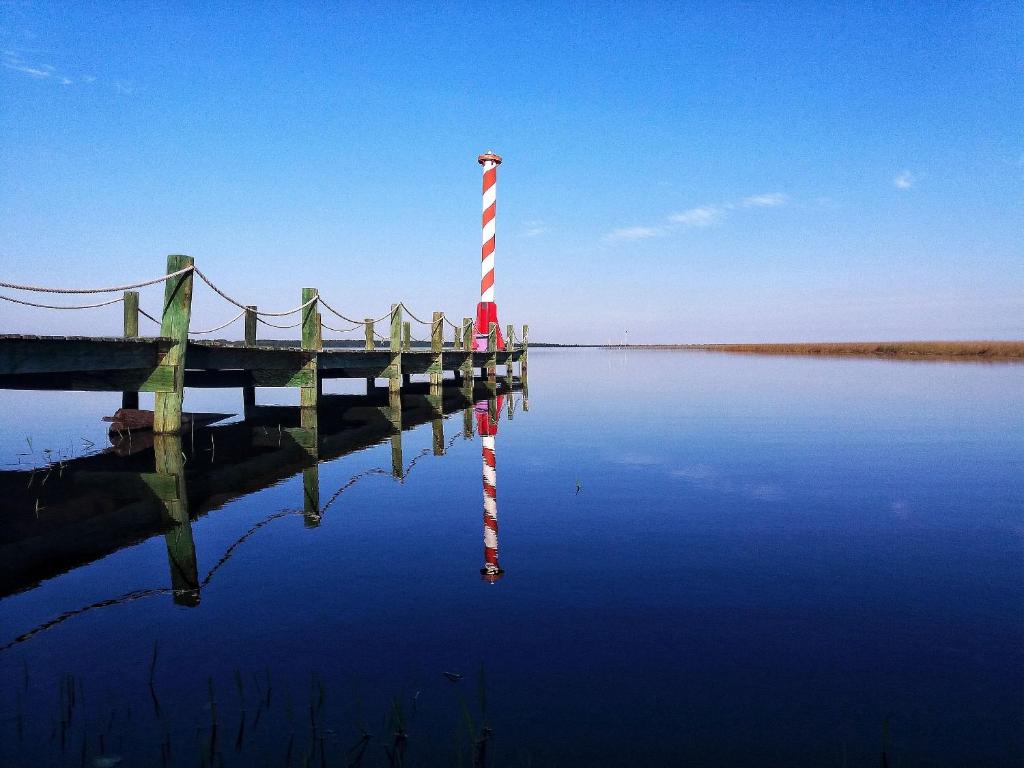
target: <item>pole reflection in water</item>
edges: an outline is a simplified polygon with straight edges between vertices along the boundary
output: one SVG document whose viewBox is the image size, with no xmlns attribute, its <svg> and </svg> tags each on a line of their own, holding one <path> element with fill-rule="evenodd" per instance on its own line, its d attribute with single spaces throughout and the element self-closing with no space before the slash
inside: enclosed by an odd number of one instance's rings
<svg viewBox="0 0 1024 768">
<path fill-rule="evenodd" d="M 156 475 L 171 477 L 174 481 L 168 489 L 160 493 L 163 512 L 171 526 L 164 534 L 170 571 L 174 602 L 181 605 L 192 606 L 198 605 L 200 598 L 200 587 L 195 547 L 189 512 L 184 466 L 184 457 L 180 435 L 159 435 L 153 435 L 153 443 Z"/>
<path fill-rule="evenodd" d="M 502 578 L 504 571 L 498 564 L 498 522 L 497 515 L 495 439 L 497 434 L 498 420 L 503 398 L 499 396 L 477 402 L 474 407 L 478 432 L 481 437 L 482 455 L 484 543 L 484 566 L 480 571 L 482 579 L 492 584 Z"/>
</svg>

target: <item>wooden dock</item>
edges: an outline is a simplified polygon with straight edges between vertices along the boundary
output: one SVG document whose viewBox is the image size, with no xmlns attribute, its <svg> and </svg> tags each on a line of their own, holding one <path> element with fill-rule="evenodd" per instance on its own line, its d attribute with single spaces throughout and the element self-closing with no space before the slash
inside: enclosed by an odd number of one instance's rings
<svg viewBox="0 0 1024 768">
<path fill-rule="evenodd" d="M 324 346 L 322 309 L 328 307 L 315 288 L 302 288 L 302 304 L 287 312 L 260 312 L 256 306 L 244 305 L 224 293 L 196 268 L 190 256 L 168 256 L 166 276 L 148 283 L 165 282 L 164 298 L 157 337 L 139 338 L 139 293 L 124 290 L 124 337 L 0 335 L 0 389 L 103 391 L 122 391 L 124 407 L 138 407 L 138 392 L 154 392 L 154 433 L 173 434 L 181 431 L 184 387 L 242 388 L 245 413 L 255 407 L 255 387 L 294 387 L 300 389 L 300 406 L 314 409 L 321 401 L 323 379 L 352 378 L 365 380 L 369 392 L 377 379 L 386 379 L 389 393 L 399 394 L 415 375 L 425 375 L 431 387 L 440 387 L 446 373 L 471 390 L 477 379 L 494 386 L 500 376 L 511 383 L 514 363 L 520 364 L 520 379 L 527 377 L 528 325 L 517 338 L 513 326 L 507 326 L 505 349 L 498 349 L 496 324 L 491 323 L 485 351 L 474 351 L 474 331 L 471 317 L 454 324 L 441 312 L 434 312 L 429 324 L 429 346 L 413 346 L 411 327 L 404 304 L 394 304 L 385 318 L 356 321 L 365 328 L 362 348 Z M 206 341 L 188 337 L 205 331 L 190 330 L 193 283 L 197 274 L 230 303 L 243 309 L 234 319 L 244 318 L 245 337 L 238 341 Z M 257 323 L 275 324 L 263 318 L 299 314 L 300 341 L 290 344 L 260 342 L 257 338 Z M 378 333 L 375 325 L 382 320 L 387 321 L 387 336 Z M 445 324 L 451 326 L 451 341 L 444 340 Z"/>
</svg>

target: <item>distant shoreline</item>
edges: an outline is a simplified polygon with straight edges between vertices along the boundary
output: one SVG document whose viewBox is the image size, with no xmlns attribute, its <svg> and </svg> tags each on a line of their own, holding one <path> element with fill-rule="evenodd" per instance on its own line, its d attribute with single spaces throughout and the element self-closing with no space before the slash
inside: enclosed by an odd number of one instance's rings
<svg viewBox="0 0 1024 768">
<path fill-rule="evenodd" d="M 1024 361 L 1024 341 L 897 341 L 893 342 L 833 342 L 799 343 L 709 344 L 559 344 L 531 343 L 531 347 L 590 348 L 637 350 L 686 350 L 771 355 L 796 355 L 881 357 L 886 358 L 919 359 Z"/>
</svg>

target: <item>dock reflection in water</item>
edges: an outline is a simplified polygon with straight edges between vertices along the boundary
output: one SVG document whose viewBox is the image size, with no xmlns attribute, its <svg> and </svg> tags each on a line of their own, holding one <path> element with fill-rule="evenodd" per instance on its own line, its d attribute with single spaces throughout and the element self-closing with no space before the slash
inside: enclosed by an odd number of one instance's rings
<svg viewBox="0 0 1024 768">
<path fill-rule="evenodd" d="M 246 539 L 274 519 L 301 513 L 307 527 L 317 527 L 325 513 L 343 492 L 367 475 L 388 473 L 380 467 L 360 472 L 321 501 L 319 465 L 386 441 L 391 447 L 391 476 L 402 481 L 422 455 L 404 463 L 402 432 L 431 422 L 433 456 L 445 455 L 444 415 L 464 410 L 463 432 L 451 438 L 472 437 L 474 407 L 483 409 L 479 430 L 493 467 L 493 437 L 501 404 L 507 400 L 511 417 L 515 397 L 527 395 L 519 382 L 505 381 L 492 388 L 480 383 L 476 387 L 409 385 L 399 394 L 376 388 L 366 395 L 324 395 L 319 409 L 283 406 L 249 406 L 246 420 L 222 425 L 200 427 L 182 435 L 154 435 L 149 432 L 111 432 L 109 449 L 42 468 L 0 472 L 0 489 L 7 509 L 0 521 L 0 598 L 18 593 L 157 534 L 165 537 L 170 585 L 124 595 L 126 600 L 159 593 L 170 594 L 177 605 L 198 606 L 203 588 Z M 200 577 L 191 522 L 233 500 L 302 473 L 302 508 L 281 510 L 256 523 L 231 546 L 204 577 Z M 485 498 L 485 559 L 498 578 L 494 495 Z M 16 638 L 15 643 L 30 637 L 34 631 Z M 102 605 L 116 604 L 116 598 L 102 601 Z"/>
</svg>

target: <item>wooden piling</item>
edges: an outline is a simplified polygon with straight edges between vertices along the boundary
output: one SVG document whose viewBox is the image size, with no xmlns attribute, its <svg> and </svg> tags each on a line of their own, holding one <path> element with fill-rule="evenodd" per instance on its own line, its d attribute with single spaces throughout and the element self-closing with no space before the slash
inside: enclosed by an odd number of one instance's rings
<svg viewBox="0 0 1024 768">
<path fill-rule="evenodd" d="M 465 359 L 460 369 L 461 373 L 463 386 L 468 388 L 471 393 L 473 384 L 475 372 L 473 361 L 473 323 L 472 318 L 463 318 L 462 329 L 463 349 L 466 354 Z"/>
<path fill-rule="evenodd" d="M 245 308 L 245 316 L 244 320 L 245 324 L 245 338 L 244 340 L 245 346 L 250 347 L 256 346 L 257 340 L 257 306 L 251 305 Z"/>
<path fill-rule="evenodd" d="M 244 329 L 245 336 L 244 343 L 246 347 L 255 347 L 257 342 L 257 306 L 251 305 L 245 308 Z M 254 416 L 256 403 L 255 394 L 255 387 L 252 383 L 243 387 L 243 415 L 246 420 Z M 252 378 L 250 373 L 249 378 Z"/>
<path fill-rule="evenodd" d="M 407 321 L 403 323 L 403 331 L 402 352 L 408 352 L 411 348 L 411 321 Z"/>
<path fill-rule="evenodd" d="M 512 341 L 513 337 L 514 329 L 512 324 L 508 324 L 506 330 L 506 351 L 509 355 L 506 359 L 505 372 L 505 378 L 507 383 L 511 385 L 513 381 L 513 358 L 512 353 L 514 350 L 514 345 Z"/>
<path fill-rule="evenodd" d="M 527 375 L 528 338 L 529 326 L 525 323 L 522 327 L 522 337 L 521 342 L 522 346 L 522 350 L 520 358 L 520 378 L 525 383 Z M 526 410 L 525 405 L 524 406 L 524 410 Z"/>
<path fill-rule="evenodd" d="M 486 364 L 486 379 L 490 385 L 496 384 L 497 359 L 497 333 L 498 327 L 497 323 L 491 322 L 488 327 L 487 350 L 488 354 Z"/>
<path fill-rule="evenodd" d="M 136 338 L 139 334 L 139 293 L 135 291 L 125 291 L 123 298 L 123 320 L 124 338 Z M 135 409 L 139 408 L 139 397 L 137 391 L 124 391 L 122 395 L 122 408 Z"/>
<path fill-rule="evenodd" d="M 443 344 L 443 312 L 434 312 L 432 316 L 431 333 L 431 348 L 432 358 L 429 373 L 429 379 L 431 388 L 437 388 L 441 387 L 443 379 L 443 364 L 442 360 Z"/>
<path fill-rule="evenodd" d="M 301 312 L 301 345 L 303 350 L 311 351 L 309 359 L 303 367 L 303 371 L 309 372 L 300 389 L 300 408 L 317 408 L 319 392 L 316 354 L 320 349 L 319 316 L 317 299 L 318 293 L 315 288 L 302 288 L 302 304 L 310 303 Z"/>
<path fill-rule="evenodd" d="M 365 338 L 364 349 L 368 351 L 374 350 L 375 346 L 375 339 L 374 320 L 371 318 L 364 318 L 364 328 Z M 369 377 L 365 379 L 366 385 L 366 394 L 369 395 L 375 389 L 375 378 Z"/>
<path fill-rule="evenodd" d="M 401 385 L 402 312 L 401 305 L 393 304 L 391 310 L 390 344 L 391 362 L 389 369 L 389 393 L 396 393 L 400 391 Z"/>
<path fill-rule="evenodd" d="M 173 278 L 166 280 L 160 334 L 171 341 L 159 364 L 171 369 L 173 381 L 173 391 L 157 392 L 155 398 L 153 430 L 155 434 L 176 434 L 180 432 L 183 399 L 184 379 L 194 273 L 190 270 Z M 194 259 L 184 255 L 170 255 L 167 259 L 167 274 L 171 274 L 194 265 Z"/>
</svg>

